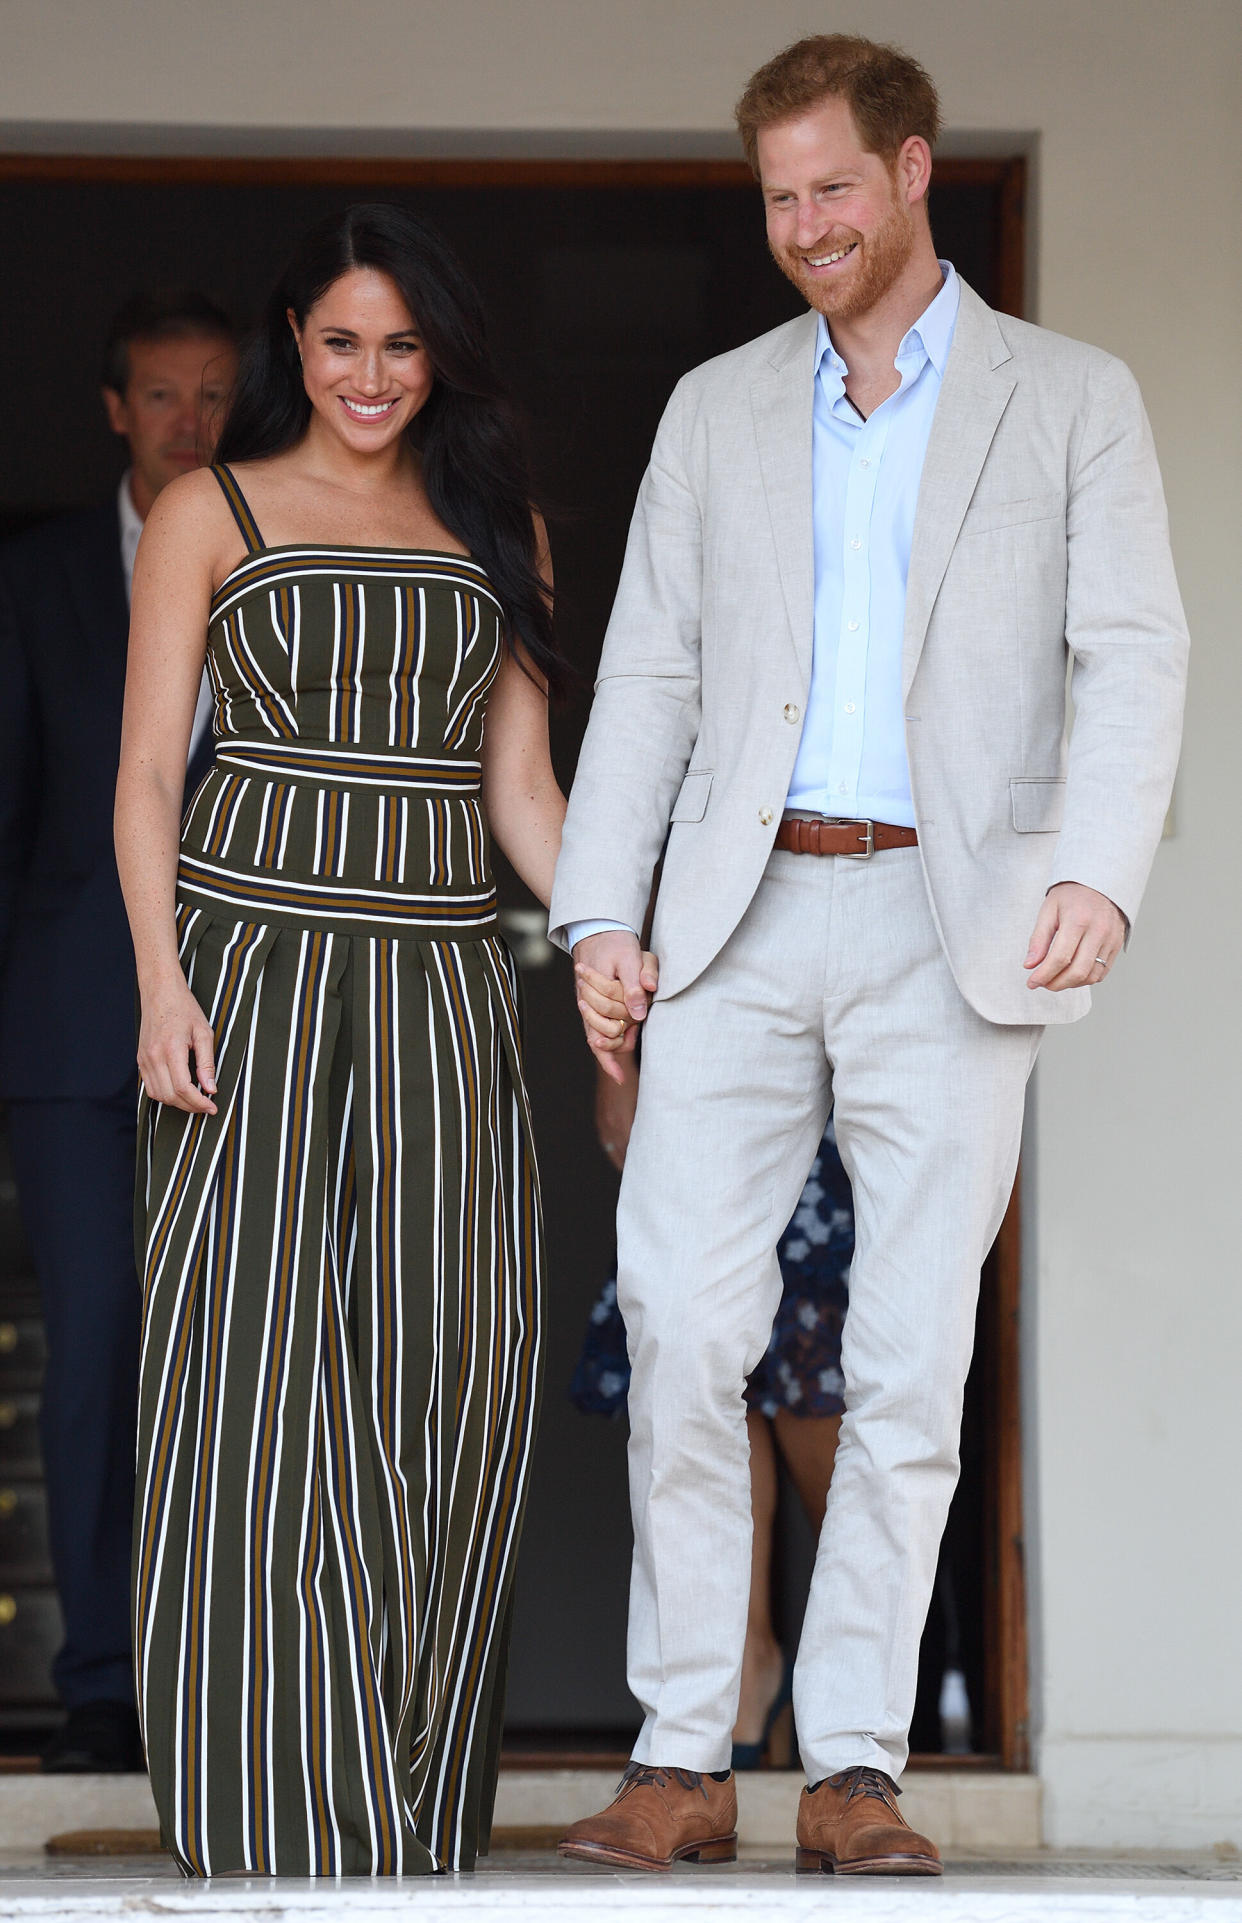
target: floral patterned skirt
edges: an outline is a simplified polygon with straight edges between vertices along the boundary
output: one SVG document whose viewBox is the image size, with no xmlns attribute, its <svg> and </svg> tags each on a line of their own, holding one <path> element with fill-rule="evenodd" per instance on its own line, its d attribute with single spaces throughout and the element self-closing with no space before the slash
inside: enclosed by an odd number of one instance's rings
<svg viewBox="0 0 1242 1923">
<path fill-rule="evenodd" d="M 854 1248 L 854 1222 L 850 1186 L 838 1153 L 831 1119 L 794 1214 L 779 1243 L 777 1251 L 784 1285 L 767 1350 L 748 1379 L 745 1394 L 747 1406 L 772 1419 L 781 1409 L 796 1415 L 828 1417 L 844 1413 L 844 1383 L 841 1371 L 841 1338 L 848 1302 L 848 1276 Z M 618 1305 L 615 1269 L 594 1305 L 568 1393 L 583 1413 L 621 1415 L 626 1405 L 630 1373 L 624 1325 Z"/>
</svg>

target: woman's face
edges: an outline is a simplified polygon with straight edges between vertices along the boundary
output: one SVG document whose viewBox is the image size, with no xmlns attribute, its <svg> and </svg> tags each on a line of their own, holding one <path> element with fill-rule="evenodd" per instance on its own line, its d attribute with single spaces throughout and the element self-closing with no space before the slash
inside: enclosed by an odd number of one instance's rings
<svg viewBox="0 0 1242 1923">
<path fill-rule="evenodd" d="M 431 362 L 402 296 L 388 275 L 370 268 L 353 268 L 341 276 L 309 311 L 300 327 L 291 309 L 288 317 L 301 355 L 305 388 L 316 414 L 345 445 L 358 453 L 376 453 L 393 444 L 430 397 L 434 378 Z"/>
</svg>

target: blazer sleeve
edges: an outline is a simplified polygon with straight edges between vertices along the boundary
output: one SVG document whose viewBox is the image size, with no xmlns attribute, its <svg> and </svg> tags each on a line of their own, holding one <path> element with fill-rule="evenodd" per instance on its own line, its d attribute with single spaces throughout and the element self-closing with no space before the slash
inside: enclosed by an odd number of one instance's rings
<svg viewBox="0 0 1242 1923">
<path fill-rule="evenodd" d="M 4 963 L 11 938 L 19 888 L 28 863 L 35 816 L 36 793 L 36 758 L 33 691 L 12 592 L 4 571 L 0 568 L 0 711 L 0 968 Z"/>
<path fill-rule="evenodd" d="M 551 938 L 565 948 L 569 923 L 607 918 L 640 930 L 646 916 L 653 875 L 666 839 L 671 811 L 698 733 L 701 708 L 702 537 L 700 504 L 689 469 L 686 447 L 690 400 L 683 380 L 665 410 L 638 495 L 616 599 L 605 638 L 592 710 L 570 797 L 549 916 Z"/>
<path fill-rule="evenodd" d="M 1050 880 L 1083 882 L 1109 897 L 1131 923 L 1139 908 L 1170 800 L 1179 751 L 1189 642 L 1170 549 L 1165 501 L 1151 433 L 1135 379 L 1121 362 L 1105 361 L 1085 418 L 1068 495 L 1066 629 L 1075 715 L 1069 749 L 1065 809 Z"/>
</svg>

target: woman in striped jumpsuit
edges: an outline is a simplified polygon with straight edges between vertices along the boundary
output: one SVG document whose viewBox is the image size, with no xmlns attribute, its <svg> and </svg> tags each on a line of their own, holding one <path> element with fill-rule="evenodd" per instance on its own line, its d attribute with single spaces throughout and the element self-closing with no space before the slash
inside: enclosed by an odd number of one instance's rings
<svg viewBox="0 0 1242 1923">
<path fill-rule="evenodd" d="M 547 901 L 564 806 L 547 758 L 546 685 L 559 677 L 522 460 L 485 352 L 473 293 L 440 240 L 401 209 L 359 207 L 310 235 L 279 285 L 243 372 L 219 449 L 229 462 L 173 483 L 148 522 L 137 571 L 117 827 L 142 998 L 139 1229 L 145 1289 L 135 1561 L 135 1641 L 140 1712 L 165 1842 L 187 1873 L 406 1874 L 469 1866 L 487 1845 L 502 1711 L 508 1617 L 538 1391 L 543 1250 L 538 1187 L 522 1073 L 513 965 L 497 929 L 488 829 L 538 896 Z M 206 636 L 216 706 L 217 758 L 176 839 L 176 787 Z"/>
</svg>

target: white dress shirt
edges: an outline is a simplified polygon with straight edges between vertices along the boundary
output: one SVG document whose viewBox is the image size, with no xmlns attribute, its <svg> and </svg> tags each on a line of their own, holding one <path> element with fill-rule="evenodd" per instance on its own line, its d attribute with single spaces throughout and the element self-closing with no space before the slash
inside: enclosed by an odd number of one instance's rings
<svg viewBox="0 0 1242 1923">
<path fill-rule="evenodd" d="M 829 816 L 914 826 L 906 748 L 901 680 L 906 585 L 915 512 L 926 448 L 960 304 L 960 285 L 951 263 L 941 260 L 942 288 L 903 338 L 894 361 L 901 385 L 864 420 L 845 395 L 846 364 L 834 347 L 825 317 L 819 319 L 813 395 L 812 481 L 815 589 L 812 670 L 804 724 L 785 807 Z M 571 948 L 590 935 L 626 926 L 614 920 L 575 921 L 567 931 Z"/>
<path fill-rule="evenodd" d="M 130 486 L 132 470 L 127 470 L 121 480 L 118 492 L 121 558 L 127 600 L 132 600 L 132 584 L 136 554 L 144 523 L 134 504 Z M 214 696 L 208 673 L 204 668 L 192 722 L 187 758 L 187 766 L 192 759 L 211 724 L 214 703 Z"/>
</svg>

